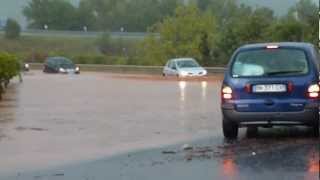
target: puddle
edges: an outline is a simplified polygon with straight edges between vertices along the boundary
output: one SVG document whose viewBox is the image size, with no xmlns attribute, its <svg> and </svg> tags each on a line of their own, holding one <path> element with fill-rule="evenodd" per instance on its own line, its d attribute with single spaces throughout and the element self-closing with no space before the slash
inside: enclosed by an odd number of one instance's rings
<svg viewBox="0 0 320 180">
<path fill-rule="evenodd" d="M 41 128 L 27 127 L 16 127 L 18 128 L 14 128 L 18 131 L 48 131 L 48 129 Z"/>
</svg>

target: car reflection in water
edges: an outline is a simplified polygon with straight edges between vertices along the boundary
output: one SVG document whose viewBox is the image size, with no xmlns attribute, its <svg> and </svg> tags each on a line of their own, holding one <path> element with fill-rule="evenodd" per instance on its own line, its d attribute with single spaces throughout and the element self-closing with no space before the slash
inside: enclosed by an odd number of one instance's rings
<svg viewBox="0 0 320 180">
<path fill-rule="evenodd" d="M 181 105 L 185 102 L 186 93 L 186 89 L 187 83 L 186 81 L 181 81 L 179 82 L 180 94 L 180 100 L 182 104 Z"/>
<path fill-rule="evenodd" d="M 206 81 L 202 81 L 201 83 L 202 93 L 202 99 L 205 100 L 206 100 L 207 95 L 207 91 L 208 83 Z"/>
<path fill-rule="evenodd" d="M 318 174 L 320 173 L 319 158 L 319 152 L 316 152 L 316 150 L 313 151 L 312 150 L 310 154 L 309 152 L 309 165 L 308 170 L 310 173 L 314 173 Z"/>
<path fill-rule="evenodd" d="M 222 168 L 223 166 L 222 173 L 223 171 L 223 176 L 230 179 L 235 179 L 237 176 L 237 172 L 238 172 L 236 163 L 235 162 L 233 158 L 231 157 L 229 157 L 223 160 Z"/>
<path fill-rule="evenodd" d="M 278 174 L 274 172 L 274 168 L 278 171 L 291 171 L 293 168 L 295 173 L 305 172 L 305 175 L 301 176 L 301 179 L 312 180 L 319 176 L 320 169 L 319 164 L 319 150 L 317 146 L 307 147 L 310 145 L 302 145 L 298 148 L 292 147 L 292 152 L 289 152 L 294 154 L 299 153 L 306 151 L 306 156 L 302 157 L 290 157 L 290 159 L 285 160 L 283 155 L 278 156 L 279 154 L 283 154 L 283 152 L 289 150 L 286 148 L 277 150 L 277 152 L 273 152 L 273 147 L 269 151 L 268 148 L 259 147 L 259 153 L 253 152 L 253 145 L 249 145 L 246 147 L 242 147 L 241 141 L 239 144 L 233 144 L 225 149 L 223 153 L 223 157 L 220 164 L 220 169 L 221 175 L 225 180 L 244 179 L 250 175 L 255 175 L 256 178 L 256 172 L 262 172 L 265 174 L 270 174 L 270 179 L 271 179 Z M 259 146 L 259 144 L 255 144 L 254 147 Z M 265 159 L 269 159 L 266 162 Z M 273 143 L 272 147 L 275 146 Z M 267 151 L 262 150 L 260 149 L 264 149 Z"/>
</svg>

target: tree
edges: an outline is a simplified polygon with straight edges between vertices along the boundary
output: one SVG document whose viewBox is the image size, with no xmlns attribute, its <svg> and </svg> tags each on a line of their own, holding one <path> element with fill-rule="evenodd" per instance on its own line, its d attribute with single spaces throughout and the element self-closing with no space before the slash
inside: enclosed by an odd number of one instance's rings
<svg viewBox="0 0 320 180">
<path fill-rule="evenodd" d="M 300 22 L 293 18 L 284 18 L 273 24 L 268 33 L 268 36 L 272 38 L 273 41 L 290 41 L 299 42 L 304 41 L 303 32 L 304 34 L 304 25 Z"/>
<path fill-rule="evenodd" d="M 90 8 L 96 19 L 96 27 L 101 30 L 115 31 L 119 31 L 123 27 L 125 31 L 138 32 L 145 32 L 148 28 L 150 26 L 164 19 L 164 17 L 172 15 L 174 11 L 179 4 L 180 0 L 122 0 L 81 0 L 81 4 L 87 4 Z"/>
<path fill-rule="evenodd" d="M 275 20 L 272 10 L 265 8 L 258 8 L 252 11 L 245 12 L 244 10 L 249 8 L 245 6 L 240 6 L 238 10 L 240 14 L 244 13 L 248 13 L 248 15 L 234 16 L 230 18 L 225 22 L 224 27 L 220 32 L 220 33 L 213 50 L 215 59 L 217 59 L 217 64 L 226 64 L 234 51 L 241 45 L 249 43 L 268 42 L 272 41 L 271 37 L 266 35 Z"/>
<path fill-rule="evenodd" d="M 76 24 L 76 9 L 70 2 L 63 0 L 33 0 L 23 9 L 23 13 L 26 17 L 29 22 L 30 22 L 29 27 L 34 28 L 43 29 L 46 24 L 50 29 L 61 30 L 67 30 L 78 29 L 83 28 Z"/>
<path fill-rule="evenodd" d="M 76 14 L 76 23 L 78 27 L 84 29 L 82 28 L 87 27 L 88 30 L 97 30 L 98 25 L 97 24 L 97 17 L 96 17 L 94 12 L 91 6 L 90 1 L 81 1 L 78 8 L 77 7 Z"/>
<path fill-rule="evenodd" d="M 211 52 L 217 31 L 216 24 L 214 17 L 207 13 L 201 12 L 196 6 L 192 5 L 186 6 L 181 6 L 176 9 L 174 16 L 166 18 L 162 23 L 158 23 L 153 30 L 160 33 L 160 38 L 158 39 L 155 37 L 148 37 L 145 41 L 143 45 L 144 49 L 144 63 L 152 65 L 163 65 L 165 61 L 171 58 L 180 57 L 192 57 L 197 59 L 201 64 L 206 65 L 211 63 Z"/>
<path fill-rule="evenodd" d="M 9 39 L 16 39 L 20 37 L 21 29 L 21 28 L 17 21 L 16 21 L 12 19 L 8 19 L 6 24 L 5 31 L 5 37 Z"/>
<path fill-rule="evenodd" d="M 303 39 L 301 40 L 314 43 L 316 46 L 318 43 L 318 37 L 317 39 L 319 32 L 319 5 L 310 0 L 300 0 L 296 5 L 296 6 L 291 9 L 289 13 L 288 17 L 294 18 L 298 21 L 304 26 L 303 29 Z"/>
</svg>

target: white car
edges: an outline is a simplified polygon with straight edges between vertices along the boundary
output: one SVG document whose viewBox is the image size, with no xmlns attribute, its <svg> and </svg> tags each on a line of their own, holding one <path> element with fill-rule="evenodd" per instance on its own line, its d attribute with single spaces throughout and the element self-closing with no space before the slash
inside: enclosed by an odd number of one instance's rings
<svg viewBox="0 0 320 180">
<path fill-rule="evenodd" d="M 187 77 L 195 77 L 206 76 L 207 74 L 207 70 L 206 70 L 198 64 L 196 60 L 192 58 L 178 58 L 176 59 L 172 59 L 168 61 L 163 70 L 163 76 L 168 76 Z"/>
</svg>

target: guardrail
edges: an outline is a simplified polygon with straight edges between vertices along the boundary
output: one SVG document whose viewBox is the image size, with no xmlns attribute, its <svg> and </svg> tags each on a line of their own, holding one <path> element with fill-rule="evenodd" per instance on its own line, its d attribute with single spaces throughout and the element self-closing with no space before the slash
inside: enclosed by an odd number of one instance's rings
<svg viewBox="0 0 320 180">
<path fill-rule="evenodd" d="M 87 71 L 102 72 L 121 73 L 149 74 L 162 74 L 163 66 L 145 66 L 125 65 L 104 65 L 84 64 L 78 64 L 79 68 L 80 66 L 81 71 Z M 209 74 L 220 74 L 225 72 L 226 68 L 222 67 L 206 67 L 205 69 L 207 70 Z M 43 68 L 43 64 L 39 63 L 29 63 L 31 70 L 34 69 L 40 70 Z"/>
<path fill-rule="evenodd" d="M 27 29 L 29 30 L 24 30 L 20 33 L 24 36 L 39 36 L 48 37 L 46 36 L 55 37 L 89 37 L 93 38 L 101 36 L 101 35 L 106 32 L 92 31 L 86 31 L 88 32 L 82 31 L 68 31 L 48 30 L 37 30 Z M 158 33 L 137 32 L 110 32 L 110 36 L 113 38 L 123 38 L 142 39 L 148 35 L 152 35 L 156 37 L 160 37 L 160 34 Z M 4 31 L 0 29 L 0 34 L 4 34 Z"/>
</svg>

